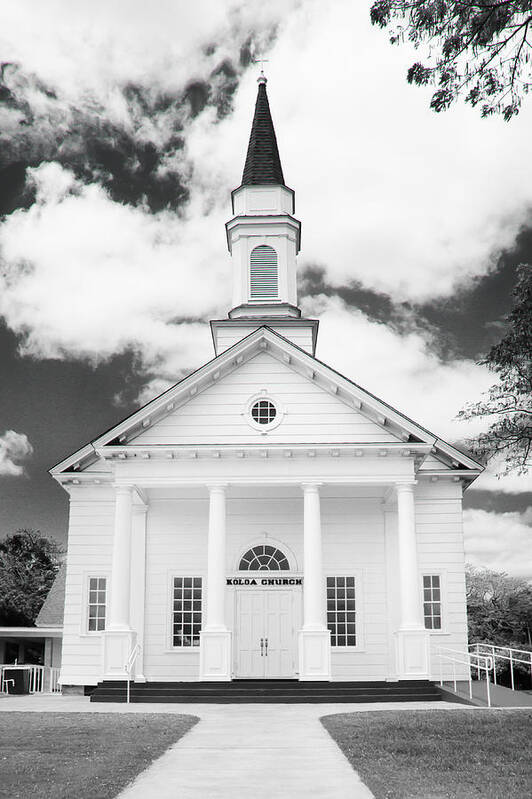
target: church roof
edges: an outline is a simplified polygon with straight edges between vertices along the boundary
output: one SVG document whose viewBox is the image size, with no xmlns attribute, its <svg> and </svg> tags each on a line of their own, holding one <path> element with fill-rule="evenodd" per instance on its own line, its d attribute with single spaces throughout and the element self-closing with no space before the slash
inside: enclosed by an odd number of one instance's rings
<svg viewBox="0 0 532 799">
<path fill-rule="evenodd" d="M 432 452 L 457 478 L 474 479 L 482 470 L 482 466 L 460 450 L 444 441 L 350 380 L 265 325 L 257 329 L 170 388 L 93 441 L 51 469 L 50 473 L 61 481 L 61 475 L 78 479 L 86 468 L 98 461 L 104 449 L 117 452 L 127 446 L 130 450 L 136 437 L 146 429 L 184 404 L 259 352 L 266 350 L 272 355 L 307 377 L 311 381 L 369 418 L 384 430 L 390 431 L 398 439 L 396 444 L 376 442 L 364 445 L 346 442 L 346 447 L 382 447 L 402 453 L 421 448 Z M 439 471 L 435 469 L 425 475 L 437 478 Z M 263 443 L 254 443 L 253 447 L 264 447 Z M 155 450 L 164 450 L 164 446 L 156 446 Z M 221 445 L 213 444 L 218 451 Z M 100 479 L 99 474 L 91 476 Z"/>
<path fill-rule="evenodd" d="M 267 184 L 284 185 L 284 178 L 266 90 L 266 78 L 260 77 L 259 82 L 255 111 L 241 185 L 262 185 Z"/>
<path fill-rule="evenodd" d="M 46 598 L 40 610 L 35 622 L 37 627 L 62 627 L 64 614 L 66 565 L 62 565 L 59 570 Z"/>
</svg>

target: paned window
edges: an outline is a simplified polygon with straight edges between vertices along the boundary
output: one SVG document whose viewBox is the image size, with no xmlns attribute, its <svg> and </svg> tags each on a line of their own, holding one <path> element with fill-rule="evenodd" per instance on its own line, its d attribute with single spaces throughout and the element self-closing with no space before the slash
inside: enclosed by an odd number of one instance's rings
<svg viewBox="0 0 532 799">
<path fill-rule="evenodd" d="M 89 632 L 99 632 L 105 630 L 106 610 L 106 577 L 90 577 L 88 581 L 88 623 L 87 628 Z"/>
<path fill-rule="evenodd" d="M 274 299 L 278 297 L 278 286 L 277 253 L 273 248 L 267 245 L 261 245 L 254 248 L 251 253 L 250 260 L 250 299 L 266 299 L 270 298 Z"/>
<path fill-rule="evenodd" d="M 327 606 L 327 626 L 331 633 L 331 645 L 336 647 L 349 646 L 356 646 L 356 616 L 355 593 L 355 576 L 333 576 L 326 579 Z"/>
<path fill-rule="evenodd" d="M 200 643 L 200 636 L 202 613 L 202 577 L 174 577 L 173 584 L 173 618 L 172 635 L 173 647 L 198 647 Z"/>
<path fill-rule="evenodd" d="M 269 400 L 263 399 L 265 400 L 259 400 L 254 403 L 251 408 L 251 415 L 254 422 L 261 425 L 269 425 L 274 421 L 277 415 L 277 411 L 275 405 Z"/>
<path fill-rule="evenodd" d="M 282 570 L 290 570 L 289 563 L 285 555 L 278 549 L 270 545 L 259 545 L 246 552 L 241 559 L 239 566 L 239 571 L 252 571 L 265 570 L 269 571 Z"/>
<path fill-rule="evenodd" d="M 423 575 L 423 601 L 424 619 L 425 629 L 440 630 L 442 626 L 441 595 L 441 583 L 439 575 Z"/>
</svg>

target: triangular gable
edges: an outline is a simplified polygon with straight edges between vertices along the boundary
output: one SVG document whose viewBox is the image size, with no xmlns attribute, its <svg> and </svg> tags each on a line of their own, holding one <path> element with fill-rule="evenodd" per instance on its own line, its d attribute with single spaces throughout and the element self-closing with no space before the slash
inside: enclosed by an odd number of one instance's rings
<svg viewBox="0 0 532 799">
<path fill-rule="evenodd" d="M 208 389 L 261 352 L 266 352 L 343 404 L 348 406 L 389 434 L 392 440 L 430 444 L 435 455 L 442 458 L 442 463 L 461 469 L 483 469 L 479 464 L 347 378 L 269 328 L 261 327 L 192 373 L 99 437 L 50 470 L 53 475 L 82 468 L 97 458 L 96 449 L 110 445 L 123 444 L 139 438 L 144 432 Z"/>
<path fill-rule="evenodd" d="M 400 443 L 400 436 L 343 400 L 331 391 L 267 350 L 261 350 L 194 396 L 167 415 L 130 439 L 132 445 L 142 445 L 272 444 L 365 443 Z M 249 407 L 255 401 L 266 395 L 276 402 L 279 424 L 266 433 L 250 421 Z"/>
</svg>

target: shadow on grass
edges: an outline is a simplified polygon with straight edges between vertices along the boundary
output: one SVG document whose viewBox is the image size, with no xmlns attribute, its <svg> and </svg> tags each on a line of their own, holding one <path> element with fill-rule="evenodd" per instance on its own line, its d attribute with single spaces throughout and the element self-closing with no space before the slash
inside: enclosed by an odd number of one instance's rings
<svg viewBox="0 0 532 799">
<path fill-rule="evenodd" d="M 508 799 L 523 799 L 532 795 L 532 710 L 432 710 L 408 711 L 396 710 L 332 715 L 321 718 L 321 722 L 365 783 L 378 799 Z"/>
<path fill-rule="evenodd" d="M 112 799 L 134 778 L 198 722 L 195 716 L 151 714 L 1 712 L 0 717 L 0 797 L 14 799 Z"/>
</svg>

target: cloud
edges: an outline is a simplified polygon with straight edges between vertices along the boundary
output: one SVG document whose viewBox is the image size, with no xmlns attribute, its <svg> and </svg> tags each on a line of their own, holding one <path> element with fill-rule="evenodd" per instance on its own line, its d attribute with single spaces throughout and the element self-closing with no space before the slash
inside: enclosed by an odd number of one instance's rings
<svg viewBox="0 0 532 799">
<path fill-rule="evenodd" d="M 454 441 L 475 434 L 482 427 L 482 420 L 471 423 L 456 421 L 454 417 L 467 399 L 476 397 L 491 384 L 493 378 L 487 370 L 466 359 L 443 361 L 435 352 L 435 346 L 428 331 L 418 328 L 412 318 L 409 332 L 398 332 L 390 326 L 371 320 L 360 311 L 347 306 L 338 297 L 327 297 L 323 295 L 304 302 L 304 310 L 310 316 L 317 315 L 320 319 L 317 356 L 351 379 L 441 437 Z"/>
<path fill-rule="evenodd" d="M 405 80 L 406 65 L 416 56 L 410 50 L 390 47 L 386 34 L 370 26 L 366 5 L 342 1 L 332 4 L 306 2 L 281 27 L 270 55 L 268 71 L 271 104 L 287 181 L 297 189 L 298 212 L 304 222 L 302 263 L 323 265 L 328 280 L 338 286 L 354 279 L 397 298 L 421 301 L 452 294 L 457 286 L 491 270 L 501 249 L 510 246 L 532 208 L 532 166 L 525 159 L 532 109 L 527 107 L 511 127 L 498 119 L 480 120 L 478 112 L 458 104 L 448 114 L 436 115 L 428 109 L 428 97 L 423 91 L 408 86 Z M 254 90 L 254 75 L 246 74 L 235 97 L 235 113 L 220 123 L 215 140 L 201 123 L 191 130 L 188 141 L 189 151 L 197 154 L 194 168 L 208 175 L 233 172 L 235 141 L 243 148 Z"/>
<path fill-rule="evenodd" d="M 57 0 L 44 6 L 22 1 L 3 4 L 5 55 L 15 65 L 7 74 L 18 103 L 9 113 L 25 113 L 43 139 L 51 138 L 45 161 L 27 171 L 35 202 L 8 215 L 0 229 L 3 270 L 0 310 L 10 327 L 22 337 L 22 350 L 35 357 L 85 358 L 95 363 L 132 348 L 153 391 L 211 356 L 208 328 L 198 321 L 225 314 L 230 304 L 231 267 L 224 240 L 224 223 L 230 215 L 229 190 L 239 183 L 256 91 L 256 68 L 246 70 L 242 53 L 253 46 L 270 47 L 268 69 L 270 98 L 287 181 L 297 189 L 298 213 L 303 221 L 303 251 L 299 265 L 320 264 L 332 286 L 357 280 L 396 299 L 422 300 L 452 294 L 458 283 L 491 270 L 495 252 L 511 244 L 532 200 L 532 165 L 524 156 L 531 114 L 526 110 L 510 125 L 478 118 L 477 113 L 458 105 L 447 115 L 436 116 L 427 109 L 427 96 L 407 85 L 403 75 L 411 53 L 389 45 L 386 35 L 370 26 L 367 6 L 342 0 L 330 5 L 309 0 L 206 2 L 202 13 L 160 0 L 148 16 L 144 2 L 69 4 Z M 434 354 L 438 343 L 412 321 L 401 331 L 375 323 L 333 298 L 307 301 L 307 310 L 322 315 L 319 356 L 444 436 L 453 438 L 467 431 L 450 420 L 467 399 L 476 399 L 489 384 L 485 371 L 466 360 L 444 361 Z M 110 179 L 94 147 L 102 141 L 113 143 L 120 157 L 134 141 L 125 167 Z M 209 97 L 193 114 L 183 97 L 194 81 L 207 82 Z M 169 210 L 166 189 L 156 203 L 157 185 L 174 174 L 176 191 L 184 191 Z M 135 166 L 145 142 L 154 147 L 156 165 L 149 175 Z M 220 116 L 218 91 L 233 100 Z M 338 340 L 353 342 L 351 347 L 338 349 Z M 234 75 L 220 70 L 225 58 Z"/>
<path fill-rule="evenodd" d="M 475 566 L 482 566 L 499 571 L 505 571 L 514 576 L 532 579 L 532 565 L 530 559 L 532 532 L 532 507 L 523 513 L 514 512 L 500 513 L 478 509 L 465 509 L 464 514 L 464 530 L 466 559 Z"/>
<path fill-rule="evenodd" d="M 490 491 L 495 493 L 518 494 L 525 492 L 532 492 L 532 473 L 524 474 L 518 474 L 516 473 L 498 476 L 496 475 L 504 469 L 504 463 L 491 460 L 484 473 L 471 485 L 470 490 L 485 491 Z"/>
<path fill-rule="evenodd" d="M 198 213 L 190 220 L 165 211 L 156 214 L 112 201 L 105 190 L 94 184 L 85 186 L 64 168 L 52 162 L 29 171 L 36 190 L 36 202 L 27 210 L 22 209 L 10 214 L 0 231 L 0 244 L 7 269 L 1 277 L 0 311 L 12 329 L 23 336 L 22 351 L 35 357 L 83 358 L 98 362 L 126 349 L 135 349 L 144 365 L 154 368 L 171 360 L 175 369 L 207 358 L 208 330 L 192 320 L 216 309 L 220 298 L 229 297 L 224 285 L 222 219 L 218 219 L 219 237 L 211 236 L 211 219 Z"/>
<path fill-rule="evenodd" d="M 21 461 L 24 461 L 31 456 L 33 452 L 33 448 L 25 434 L 18 433 L 12 430 L 7 430 L 4 434 L 0 436 L 0 476 L 20 476 L 24 474 L 24 467 Z"/>
</svg>

